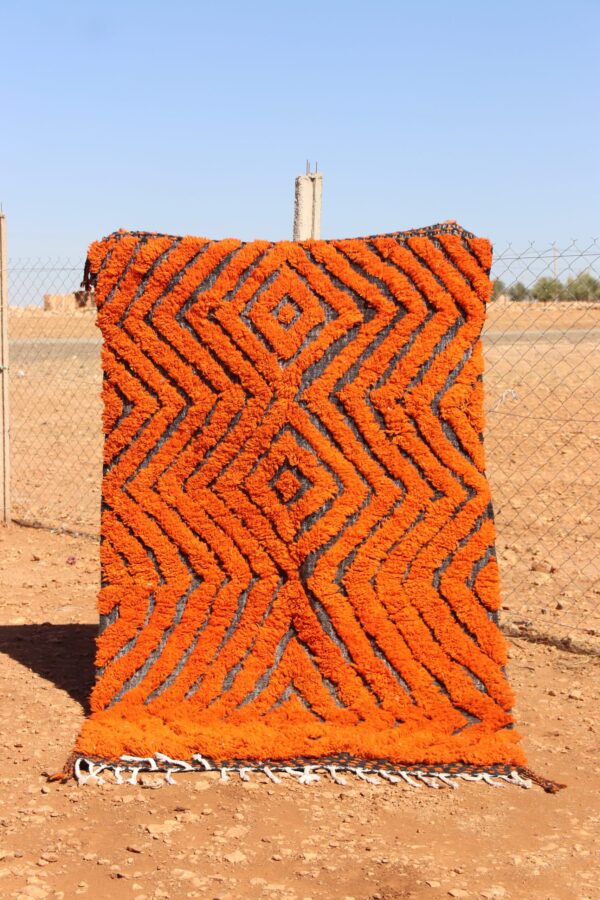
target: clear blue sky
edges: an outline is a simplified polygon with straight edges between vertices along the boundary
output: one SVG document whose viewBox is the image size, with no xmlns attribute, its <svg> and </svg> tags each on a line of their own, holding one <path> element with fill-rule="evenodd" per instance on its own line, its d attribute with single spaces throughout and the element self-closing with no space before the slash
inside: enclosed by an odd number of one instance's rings
<svg viewBox="0 0 600 900">
<path fill-rule="evenodd" d="M 0 66 L 2 101 L 0 144 L 0 200 L 9 219 L 11 255 L 83 255 L 89 242 L 120 227 L 222 237 L 283 239 L 291 236 L 293 177 L 303 171 L 306 159 L 317 160 L 324 175 L 323 237 L 340 237 L 405 229 L 451 218 L 495 242 L 581 238 L 600 235 L 600 66 L 599 62 L 600 4 L 597 0 L 406 2 L 326 0 L 322 3 L 108 0 L 101 3 L 0 0 Z"/>
</svg>

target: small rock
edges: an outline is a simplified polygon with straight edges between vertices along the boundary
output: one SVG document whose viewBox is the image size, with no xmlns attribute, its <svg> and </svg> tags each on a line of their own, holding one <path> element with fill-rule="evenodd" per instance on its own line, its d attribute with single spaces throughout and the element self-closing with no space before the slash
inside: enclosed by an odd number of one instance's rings
<svg viewBox="0 0 600 900">
<path fill-rule="evenodd" d="M 151 775 L 147 773 L 141 773 L 139 776 L 139 781 L 142 787 L 146 789 L 158 789 L 163 787 L 164 781 L 162 777 L 156 776 Z"/>
<path fill-rule="evenodd" d="M 239 850 L 234 851 L 225 855 L 224 858 L 227 862 L 234 864 L 242 863 L 247 861 L 247 858 L 245 854 Z"/>
<path fill-rule="evenodd" d="M 153 836 L 169 835 L 175 830 L 181 827 L 180 823 L 175 820 L 167 819 L 162 824 L 152 825 L 147 825 L 143 826 L 146 831 Z"/>
<path fill-rule="evenodd" d="M 172 870 L 172 875 L 179 880 L 184 881 L 190 881 L 196 877 L 195 872 L 191 870 L 188 870 L 176 868 Z"/>
<path fill-rule="evenodd" d="M 238 825 L 228 828 L 225 832 L 225 837 L 231 839 L 238 839 L 244 837 L 247 833 L 249 829 L 246 826 Z"/>
<path fill-rule="evenodd" d="M 537 572 L 531 580 L 533 585 L 537 586 L 541 586 L 546 585 L 551 581 L 551 577 L 549 573 L 541 572 Z"/>
<path fill-rule="evenodd" d="M 210 782 L 203 778 L 195 782 L 193 790 L 197 792 L 201 792 L 207 790 L 212 786 Z"/>
<path fill-rule="evenodd" d="M 48 896 L 48 891 L 38 885 L 31 884 L 25 887 L 22 892 L 25 896 L 34 900 L 42 900 Z"/>
<path fill-rule="evenodd" d="M 192 824 L 200 820 L 200 816 L 193 812 L 188 810 L 183 813 L 177 817 L 180 822 L 186 824 Z"/>
</svg>

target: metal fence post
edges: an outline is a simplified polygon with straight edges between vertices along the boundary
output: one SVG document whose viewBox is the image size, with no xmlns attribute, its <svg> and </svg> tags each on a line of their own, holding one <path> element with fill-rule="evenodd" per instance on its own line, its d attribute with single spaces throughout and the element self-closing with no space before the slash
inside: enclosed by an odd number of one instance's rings
<svg viewBox="0 0 600 900">
<path fill-rule="evenodd" d="M 8 326 L 8 267 L 6 229 L 6 217 L 0 212 L 0 388 L 0 522 L 6 525 L 10 524 L 11 519 L 10 496 L 10 426 L 9 403 L 9 369 Z"/>
</svg>

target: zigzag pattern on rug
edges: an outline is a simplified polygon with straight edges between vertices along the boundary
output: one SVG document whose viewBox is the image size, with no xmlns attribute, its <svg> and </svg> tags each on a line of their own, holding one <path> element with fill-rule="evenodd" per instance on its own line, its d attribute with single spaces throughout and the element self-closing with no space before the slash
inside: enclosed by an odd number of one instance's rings
<svg viewBox="0 0 600 900">
<path fill-rule="evenodd" d="M 450 223 L 416 231 L 346 240 L 291 242 L 221 240 L 119 231 L 91 245 L 86 270 L 87 284 L 94 284 L 103 341 L 104 463 L 97 680 L 75 754 L 116 767 L 123 756 L 175 759 L 191 765 L 195 753 L 215 760 L 319 760 L 343 752 L 359 760 L 386 760 L 401 767 L 454 764 L 514 769 L 526 762 L 512 718 L 513 694 L 505 677 L 506 645 L 494 617 L 500 601 L 494 522 L 484 458 L 481 330 L 490 293 L 491 244 Z"/>
</svg>

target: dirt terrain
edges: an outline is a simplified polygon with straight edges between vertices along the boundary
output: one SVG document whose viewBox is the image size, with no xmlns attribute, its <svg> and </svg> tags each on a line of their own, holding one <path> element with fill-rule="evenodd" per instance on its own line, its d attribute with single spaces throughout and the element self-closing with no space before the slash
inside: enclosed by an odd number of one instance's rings
<svg viewBox="0 0 600 900">
<path fill-rule="evenodd" d="M 47 783 L 43 773 L 59 770 L 69 752 L 83 717 L 92 677 L 98 579 L 97 541 L 15 526 L 0 531 L 0 689 L 2 693 L 0 753 L 0 896 L 8 898 L 103 898 L 240 900 L 275 897 L 284 900 L 398 900 L 402 898 L 543 898 L 549 900 L 595 900 L 600 876 L 597 839 L 600 817 L 598 759 L 599 658 L 510 638 L 509 675 L 518 695 L 516 714 L 532 768 L 569 786 L 555 795 L 509 786 L 500 789 L 465 783 L 457 790 L 367 784 L 356 780 L 341 788 L 327 779 L 305 787 L 288 780 L 277 786 L 258 774 L 248 784 L 235 779 L 223 784 L 206 775 L 177 776 L 175 787 L 147 775 L 144 787 Z"/>
</svg>

